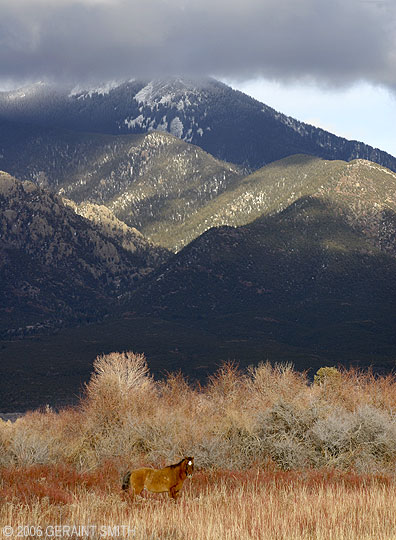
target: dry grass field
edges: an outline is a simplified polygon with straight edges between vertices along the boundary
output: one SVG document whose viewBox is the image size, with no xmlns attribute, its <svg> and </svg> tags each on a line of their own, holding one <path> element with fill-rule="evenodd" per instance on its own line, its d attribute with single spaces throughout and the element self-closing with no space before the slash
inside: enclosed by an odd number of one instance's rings
<svg viewBox="0 0 396 540">
<path fill-rule="evenodd" d="M 396 539 L 396 498 L 393 480 L 384 476 L 318 471 L 293 472 L 265 471 L 256 468 L 245 471 L 198 471 L 191 480 L 187 480 L 180 500 L 176 503 L 163 494 L 147 494 L 136 498 L 121 491 L 117 469 L 108 463 L 95 473 L 76 473 L 74 469 L 60 466 L 32 466 L 28 468 L 8 469 L 2 472 L 0 527 L 12 526 L 15 534 L 31 538 L 43 537 L 80 538 L 135 538 L 141 540 L 173 540 L 264 539 L 268 540 L 291 539 L 332 539 L 337 540 Z"/>
<path fill-rule="evenodd" d="M 97 359 L 91 379 L 79 407 L 55 412 L 49 408 L 29 413 L 15 422 L 0 422 L 0 533 L 5 538 L 129 538 L 147 540 L 287 539 L 372 540 L 396 539 L 396 494 L 394 473 L 396 456 L 396 382 L 392 376 L 375 377 L 371 374 L 325 368 L 319 371 L 313 384 L 289 366 L 271 366 L 266 363 L 242 373 L 233 365 L 223 365 L 204 388 L 191 385 L 179 375 L 170 374 L 166 380 L 157 382 L 150 376 L 144 357 L 130 353 L 114 353 Z M 196 468 L 193 478 L 185 481 L 180 500 L 175 502 L 162 494 L 145 493 L 141 498 L 121 491 L 121 477 L 128 468 L 149 465 L 157 467 L 176 462 L 185 455 L 194 455 Z"/>
</svg>

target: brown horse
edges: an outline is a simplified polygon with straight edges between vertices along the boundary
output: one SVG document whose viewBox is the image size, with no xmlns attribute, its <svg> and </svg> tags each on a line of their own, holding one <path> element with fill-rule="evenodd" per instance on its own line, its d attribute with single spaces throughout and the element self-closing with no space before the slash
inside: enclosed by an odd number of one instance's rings
<svg viewBox="0 0 396 540">
<path fill-rule="evenodd" d="M 171 498 L 177 499 L 184 482 L 187 477 L 191 477 L 194 467 L 194 457 L 185 457 L 183 460 L 176 464 L 160 469 L 144 468 L 128 471 L 124 477 L 122 487 L 126 491 L 131 485 L 135 495 L 140 495 L 144 487 L 149 491 L 159 493 L 168 492 Z"/>
</svg>

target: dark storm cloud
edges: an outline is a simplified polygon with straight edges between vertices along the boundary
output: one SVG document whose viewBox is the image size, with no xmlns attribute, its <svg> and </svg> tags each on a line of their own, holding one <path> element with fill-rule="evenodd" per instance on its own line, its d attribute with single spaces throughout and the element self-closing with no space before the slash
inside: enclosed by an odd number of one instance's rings
<svg viewBox="0 0 396 540">
<path fill-rule="evenodd" d="M 0 79 L 29 80 L 46 79 L 62 81 L 98 81 L 170 74 L 205 75 L 209 74 L 236 79 L 251 78 L 258 75 L 280 79 L 310 79 L 327 84 L 346 84 L 360 80 L 396 87 L 396 8 L 391 0 L 204 0 L 0 0 Z"/>
</svg>

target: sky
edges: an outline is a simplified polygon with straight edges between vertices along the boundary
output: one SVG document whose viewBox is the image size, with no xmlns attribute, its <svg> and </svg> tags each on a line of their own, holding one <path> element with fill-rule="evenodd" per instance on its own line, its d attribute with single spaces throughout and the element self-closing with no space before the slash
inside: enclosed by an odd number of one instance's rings
<svg viewBox="0 0 396 540">
<path fill-rule="evenodd" d="M 210 75 L 225 81 L 282 112 L 350 138 L 359 139 L 396 155 L 396 145 L 391 123 L 396 117 L 396 2 L 392 0 L 100 0 L 99 0 L 0 0 L 0 88 L 11 88 L 39 80 L 61 83 L 92 84 L 112 80 L 180 75 L 198 77 Z"/>
</svg>

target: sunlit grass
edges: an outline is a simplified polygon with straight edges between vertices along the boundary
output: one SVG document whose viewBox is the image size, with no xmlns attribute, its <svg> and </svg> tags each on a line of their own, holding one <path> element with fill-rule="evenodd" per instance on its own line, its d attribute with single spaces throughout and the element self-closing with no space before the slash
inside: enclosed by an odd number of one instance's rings
<svg viewBox="0 0 396 540">
<path fill-rule="evenodd" d="M 91 526 L 97 532 L 96 539 L 107 530 L 130 531 L 130 537 L 141 539 L 243 539 L 343 539 L 353 540 L 394 538 L 396 534 L 396 494 L 391 477 L 326 471 L 285 472 L 256 469 L 245 471 L 199 471 L 186 483 L 179 501 L 175 503 L 165 495 L 144 493 L 142 497 L 134 497 L 121 491 L 116 467 L 108 463 L 101 472 L 78 475 L 72 468 L 36 467 L 1 472 L 1 489 L 0 528 L 10 524 L 16 531 L 19 525 L 29 524 L 46 531 L 48 527 L 79 526 Z M 30 492 L 28 498 L 23 494 L 26 489 Z"/>
</svg>

